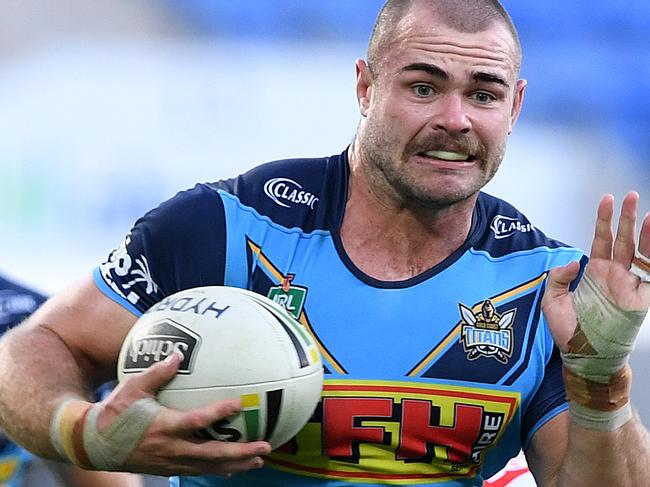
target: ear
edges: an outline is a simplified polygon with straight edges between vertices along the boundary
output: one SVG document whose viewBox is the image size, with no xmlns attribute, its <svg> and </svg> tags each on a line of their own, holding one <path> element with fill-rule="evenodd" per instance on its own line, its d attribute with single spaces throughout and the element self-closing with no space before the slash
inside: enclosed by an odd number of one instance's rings
<svg viewBox="0 0 650 487">
<path fill-rule="evenodd" d="M 370 106 L 372 93 L 372 74 L 369 67 L 365 61 L 359 58 L 355 63 L 356 77 L 356 93 L 361 115 L 365 117 L 367 114 Z"/>
<path fill-rule="evenodd" d="M 510 118 L 509 130 L 509 134 L 511 133 L 513 128 L 517 121 L 521 112 L 525 96 L 525 92 L 527 84 L 527 80 L 519 79 L 516 84 L 512 108 Z"/>
</svg>

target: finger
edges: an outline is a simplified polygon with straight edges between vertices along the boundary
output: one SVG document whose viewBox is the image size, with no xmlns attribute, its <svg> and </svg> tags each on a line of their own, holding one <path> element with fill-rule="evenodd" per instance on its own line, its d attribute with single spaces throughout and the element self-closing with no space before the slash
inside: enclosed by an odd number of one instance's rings
<svg viewBox="0 0 650 487">
<path fill-rule="evenodd" d="M 176 352 L 173 353 L 163 361 L 155 363 L 142 372 L 129 379 L 129 387 L 135 388 L 152 396 L 155 396 L 161 388 L 168 384 L 175 376 L 180 364 L 180 355 Z"/>
<path fill-rule="evenodd" d="M 646 257 L 650 259 L 650 213 L 647 213 L 644 218 L 641 228 L 639 239 L 639 244 L 638 248 L 641 253 Z"/>
<path fill-rule="evenodd" d="M 156 449 L 157 465 L 152 472 L 162 473 L 195 475 L 215 474 L 224 475 L 261 467 L 264 461 L 262 456 L 267 455 L 271 452 L 271 446 L 265 442 L 233 443 L 215 440 L 198 443 L 168 436 L 162 445 Z M 138 459 L 131 457 L 131 464 L 138 464 Z"/>
<path fill-rule="evenodd" d="M 261 468 L 264 464 L 264 460 L 257 456 L 255 460 L 249 460 L 241 462 L 226 462 L 217 464 L 207 461 L 189 461 L 170 471 L 169 475 L 177 476 L 178 475 L 192 476 L 205 475 L 217 475 L 228 478 L 233 474 L 244 472 L 249 470 Z"/>
<path fill-rule="evenodd" d="M 265 464 L 263 457 L 256 456 L 249 459 L 229 462 L 224 462 L 215 467 L 214 462 L 208 461 L 204 462 L 201 469 L 205 472 L 215 473 L 221 475 L 227 475 L 241 473 L 249 470 L 262 468 Z"/>
<path fill-rule="evenodd" d="M 613 258 L 615 262 L 619 263 L 629 269 L 629 267 L 635 252 L 636 246 L 636 227 L 637 211 L 639 195 L 635 192 L 629 192 L 623 200 L 614 246 L 614 251 Z"/>
<path fill-rule="evenodd" d="M 577 278 L 580 270 L 580 264 L 576 260 L 564 266 L 558 267 L 551 270 L 548 275 L 546 294 L 550 297 L 559 297 L 568 293 L 570 284 Z"/>
<path fill-rule="evenodd" d="M 639 242 L 638 249 L 641 254 L 648 259 L 650 259 L 650 213 L 647 213 L 643 220 L 639 237 Z M 646 303 L 650 303 L 650 286 L 643 282 L 640 282 L 639 290 L 641 297 Z"/>
<path fill-rule="evenodd" d="M 253 469 L 261 468 L 264 464 L 264 459 L 259 456 L 254 456 L 231 461 L 227 460 L 220 460 L 214 457 L 203 459 L 199 459 L 182 455 L 177 455 L 168 460 L 162 460 L 161 464 L 153 467 L 138 468 L 145 473 L 170 476 L 185 475 L 195 476 L 198 475 L 219 475 L 228 477 L 232 474 L 238 473 Z"/>
<path fill-rule="evenodd" d="M 199 443 L 192 443 L 184 449 L 184 453 L 190 457 L 196 459 L 200 459 L 208 461 L 230 462 L 247 461 L 254 458 L 270 454 L 272 450 L 271 445 L 265 441 L 241 442 L 226 442 L 218 440 L 212 440 Z"/>
<path fill-rule="evenodd" d="M 229 399 L 227 400 L 216 401 L 205 406 L 186 411 L 175 411 L 171 414 L 166 414 L 163 419 L 168 430 L 184 434 L 192 433 L 207 428 L 218 421 L 233 415 L 241 411 L 241 399 Z"/>
<path fill-rule="evenodd" d="M 225 462 L 221 467 L 225 472 L 223 473 L 234 474 L 244 472 L 249 470 L 262 468 L 264 465 L 264 458 L 257 456 L 247 460 L 235 462 Z"/>
<path fill-rule="evenodd" d="M 180 363 L 180 356 L 174 352 L 166 360 L 154 364 L 141 373 L 130 377 L 119 383 L 107 398 L 102 401 L 104 405 L 103 409 L 98 418 L 97 427 L 101 432 L 116 419 L 119 415 L 136 401 L 143 398 L 156 396 L 159 390 L 173 379 Z"/>
<path fill-rule="evenodd" d="M 612 255 L 613 238 L 612 229 L 612 222 L 614 207 L 614 197 L 608 193 L 600 201 L 597 212 L 597 218 L 595 228 L 595 232 L 590 255 L 590 259 L 603 259 L 610 260 Z"/>
</svg>

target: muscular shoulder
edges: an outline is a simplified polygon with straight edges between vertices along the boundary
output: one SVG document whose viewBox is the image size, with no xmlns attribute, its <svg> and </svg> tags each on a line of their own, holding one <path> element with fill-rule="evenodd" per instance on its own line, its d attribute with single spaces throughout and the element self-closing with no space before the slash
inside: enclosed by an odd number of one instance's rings
<svg viewBox="0 0 650 487">
<path fill-rule="evenodd" d="M 289 227 L 299 227 L 304 231 L 328 228 L 340 218 L 345 204 L 347 177 L 347 165 L 344 155 L 319 158 L 278 160 L 262 164 L 239 176 L 211 183 L 200 183 L 191 189 L 181 192 L 144 216 L 135 227 L 146 228 L 148 232 L 157 233 L 156 241 L 167 240 L 176 245 L 188 239 L 189 243 L 203 241 L 196 236 L 206 234 L 223 233 L 228 215 L 236 219 L 242 209 L 249 210 L 282 226 Z"/>
<path fill-rule="evenodd" d="M 347 179 L 347 164 L 344 154 L 329 157 L 279 160 L 261 165 L 235 178 L 219 182 L 212 185 L 233 199 L 239 205 L 253 209 L 261 215 L 280 225 L 287 227 L 299 226 L 305 231 L 328 228 L 338 220 L 342 212 L 345 202 Z"/>
<path fill-rule="evenodd" d="M 298 227 L 303 231 L 326 228 L 342 214 L 346 191 L 341 189 L 347 182 L 347 163 L 342 155 L 316 159 L 297 159 L 277 161 L 262 165 L 235 178 L 211 183 L 198 184 L 193 188 L 179 193 L 139 219 L 121 245 L 112 252 L 96 273 L 96 282 L 105 293 L 136 313 L 143 311 L 163 297 L 178 290 L 203 285 L 223 285 L 227 266 L 239 263 L 238 257 L 245 236 L 265 232 L 269 223 L 290 228 Z"/>
<path fill-rule="evenodd" d="M 564 249 L 568 251 L 580 252 L 561 241 L 548 236 L 541 230 L 520 211 L 510 203 L 485 193 L 481 193 L 477 206 L 477 223 L 476 239 L 474 243 L 474 248 L 488 252 L 492 257 L 500 257 L 517 252 L 522 252 L 534 250 L 538 251 Z"/>
</svg>

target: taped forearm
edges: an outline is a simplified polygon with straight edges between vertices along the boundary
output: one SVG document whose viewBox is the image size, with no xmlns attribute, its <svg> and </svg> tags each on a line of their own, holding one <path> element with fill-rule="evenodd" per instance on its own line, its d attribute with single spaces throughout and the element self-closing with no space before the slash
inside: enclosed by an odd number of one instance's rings
<svg viewBox="0 0 650 487">
<path fill-rule="evenodd" d="M 55 410 L 50 427 L 50 438 L 61 458 L 83 468 L 111 471 L 120 470 L 133 451 L 137 447 L 152 421 L 160 409 L 160 405 L 152 398 L 146 398 L 135 401 L 126 409 L 107 427 L 101 432 L 98 428 L 98 419 L 102 409 L 102 403 L 90 404 L 73 396 L 64 399 Z"/>
<path fill-rule="evenodd" d="M 612 302 L 587 271 L 572 297 L 578 323 L 573 336 L 568 344 L 569 348 L 562 356 L 565 370 L 564 375 L 572 420 L 584 428 L 608 431 L 617 429 L 630 419 L 631 413 L 629 398 L 631 375 L 627 362 L 645 315 L 644 312 L 622 309 Z"/>
</svg>

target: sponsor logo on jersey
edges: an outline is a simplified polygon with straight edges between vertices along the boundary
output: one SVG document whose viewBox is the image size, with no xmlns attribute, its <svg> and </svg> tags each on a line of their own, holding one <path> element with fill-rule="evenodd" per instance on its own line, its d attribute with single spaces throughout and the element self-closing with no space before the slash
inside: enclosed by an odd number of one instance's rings
<svg viewBox="0 0 650 487">
<path fill-rule="evenodd" d="M 317 196 L 304 190 L 300 184 L 291 179 L 285 178 L 274 178 L 267 181 L 264 185 L 264 191 L 266 195 L 278 205 L 282 207 L 289 208 L 295 205 L 304 205 L 313 210 L 316 204 L 320 200 Z"/>
<path fill-rule="evenodd" d="M 178 296 L 172 295 L 165 298 L 147 310 L 145 314 L 167 310 L 187 313 L 191 313 L 204 316 L 213 317 L 217 319 L 232 306 L 224 305 L 200 295 L 194 296 Z"/>
<path fill-rule="evenodd" d="M 130 289 L 135 286 L 142 286 L 147 294 L 152 295 L 159 291 L 159 287 L 154 281 L 149 268 L 148 260 L 143 254 L 136 256 L 130 254 L 128 248 L 131 242 L 131 236 L 127 235 L 124 242 L 110 254 L 109 259 L 100 266 L 101 273 L 104 280 L 116 293 L 135 305 L 140 299 L 137 293 Z"/>
<path fill-rule="evenodd" d="M 501 215 L 497 215 L 492 221 L 490 228 L 493 232 L 496 239 L 503 239 L 508 238 L 517 233 L 525 233 L 534 231 L 535 227 L 529 223 L 523 223 L 517 219 Z"/>
<path fill-rule="evenodd" d="M 122 367 L 124 373 L 140 372 L 155 363 L 162 361 L 174 352 L 180 353 L 181 361 L 178 371 L 181 374 L 192 374 L 194 358 L 200 345 L 200 336 L 182 325 L 170 319 L 153 323 L 132 337 Z"/>
<path fill-rule="evenodd" d="M 519 393 L 415 382 L 387 381 L 362 381 L 330 379 L 325 381 L 322 401 L 310 421 L 294 439 L 270 455 L 267 466 L 299 474 L 344 481 L 398 485 L 432 482 L 474 477 L 480 468 L 484 452 L 496 444 L 516 411 L 520 400 Z"/>
<path fill-rule="evenodd" d="M 497 313 L 492 301 L 488 299 L 481 303 L 479 309 L 474 310 L 461 303 L 459 305 L 462 322 L 462 327 L 460 339 L 469 360 L 474 360 L 482 356 L 494 358 L 505 365 L 513 354 L 513 331 L 512 326 L 516 312 L 516 308 L 501 314 Z"/>
<path fill-rule="evenodd" d="M 10 290 L 0 291 L 0 325 L 5 325 L 15 322 L 18 317 L 31 314 L 37 308 L 37 303 L 34 297 L 28 294 L 20 293 Z"/>
<path fill-rule="evenodd" d="M 304 307 L 308 288 L 291 284 L 296 275 L 292 274 L 288 274 L 283 280 L 282 285 L 270 287 L 267 296 L 269 298 L 283 307 L 298 321 Z"/>
</svg>

